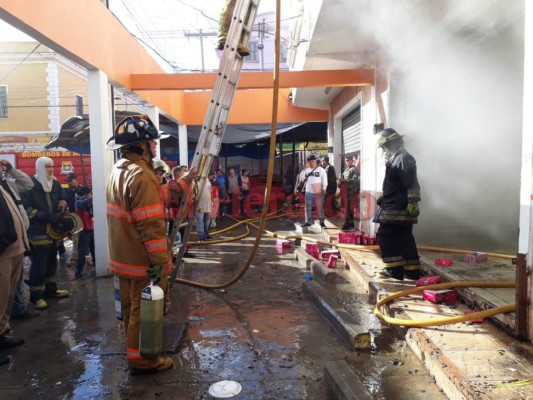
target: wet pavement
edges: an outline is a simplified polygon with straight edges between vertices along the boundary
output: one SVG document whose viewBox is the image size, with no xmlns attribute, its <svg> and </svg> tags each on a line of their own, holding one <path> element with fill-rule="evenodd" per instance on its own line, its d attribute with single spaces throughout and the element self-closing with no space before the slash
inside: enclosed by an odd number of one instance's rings
<svg viewBox="0 0 533 400">
<path fill-rule="evenodd" d="M 242 392 L 234 399 L 328 399 L 327 390 L 324 380 L 324 364 L 331 360 L 346 360 L 359 376 L 376 399 L 441 399 L 442 395 L 422 366 L 398 336 L 391 331 L 381 331 L 378 326 L 372 325 L 377 347 L 372 351 L 350 352 L 302 292 L 305 270 L 289 253 L 276 255 L 274 239 L 264 239 L 253 265 L 240 281 L 226 289 L 208 290 L 176 284 L 172 292 L 172 302 L 166 325 L 188 324 L 176 353 L 171 355 L 175 363 L 174 369 L 156 375 L 131 377 L 126 367 L 122 325 L 115 317 L 112 277 L 96 278 L 90 276 L 95 267 L 87 267 L 89 277 L 83 280 L 73 280 L 74 269 L 61 262 L 59 277 L 62 286 L 71 290 L 71 298 L 50 301 L 50 307 L 37 318 L 23 321 L 13 321 L 14 334 L 26 338 L 26 343 L 7 352 L 12 356 L 12 365 L 0 367 L 0 399 L 212 399 L 207 390 L 213 383 L 223 380 L 238 381 L 242 386 Z M 238 242 L 193 248 L 196 259 L 189 259 L 179 273 L 179 277 L 210 283 L 225 282 L 234 276 L 244 265 L 253 245 L 253 237 Z M 370 322 L 363 295 L 340 279 L 332 291 L 339 290 L 337 297 L 359 320 Z M 290 230 L 292 226 L 287 219 L 269 223 L 270 230 Z M 165 337 L 166 343 L 177 341 L 177 337 Z M 171 329 L 166 334 L 180 335 Z"/>
</svg>

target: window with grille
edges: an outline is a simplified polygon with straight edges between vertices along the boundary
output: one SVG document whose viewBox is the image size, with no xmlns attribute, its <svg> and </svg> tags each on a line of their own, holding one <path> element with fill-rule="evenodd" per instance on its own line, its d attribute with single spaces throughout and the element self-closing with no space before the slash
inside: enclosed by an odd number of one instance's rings
<svg viewBox="0 0 533 400">
<path fill-rule="evenodd" d="M 250 53 L 249 57 L 246 58 L 246 61 L 259 61 L 259 54 L 258 43 L 256 42 L 249 42 L 248 47 L 250 51 Z"/>
<path fill-rule="evenodd" d="M 83 116 L 83 96 L 77 95 L 76 96 L 76 115 L 79 116 Z"/>
<path fill-rule="evenodd" d="M 7 93 L 7 87 L 6 85 L 2 85 L 1 87 L 0 85 L 0 118 L 4 118 L 4 119 L 8 118 L 8 114 Z"/>
<path fill-rule="evenodd" d="M 287 60 L 288 49 L 284 43 L 283 42 L 280 46 L 280 61 L 282 62 L 286 62 Z"/>
</svg>

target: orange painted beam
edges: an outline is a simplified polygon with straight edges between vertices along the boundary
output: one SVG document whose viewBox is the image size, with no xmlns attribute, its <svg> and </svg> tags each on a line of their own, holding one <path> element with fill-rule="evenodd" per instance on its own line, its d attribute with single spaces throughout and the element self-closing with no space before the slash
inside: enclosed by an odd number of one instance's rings
<svg viewBox="0 0 533 400">
<path fill-rule="evenodd" d="M 359 69 L 357 70 L 330 70 L 308 71 L 280 71 L 279 85 L 281 88 L 356 86 L 363 86 L 372 85 L 374 81 L 374 71 L 370 69 Z M 211 90 L 214 86 L 219 73 L 196 73 L 192 74 L 147 74 L 141 75 L 135 74 L 131 76 L 131 86 L 133 90 Z M 240 74 L 238 89 L 265 89 L 273 87 L 273 72 L 245 72 Z"/>
<path fill-rule="evenodd" d="M 238 124 L 271 123 L 272 119 L 272 103 L 273 93 L 272 89 L 265 89 L 261 90 L 252 90 L 240 91 L 235 94 L 228 119 L 228 124 Z M 286 89 L 282 89 L 279 93 L 278 108 L 278 122 L 299 122 L 328 121 L 328 111 L 308 108 L 294 107 L 289 99 L 290 90 Z M 187 111 L 185 118 L 184 123 L 188 125 L 199 125 L 203 124 L 206 111 L 212 96 L 211 92 L 191 92 L 185 94 L 185 107 Z"/>
</svg>

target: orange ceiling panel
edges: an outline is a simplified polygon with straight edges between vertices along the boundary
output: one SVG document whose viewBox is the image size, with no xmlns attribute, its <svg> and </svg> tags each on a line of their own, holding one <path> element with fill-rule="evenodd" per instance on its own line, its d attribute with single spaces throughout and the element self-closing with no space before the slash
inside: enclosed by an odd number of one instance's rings
<svg viewBox="0 0 533 400">
<path fill-rule="evenodd" d="M 308 71 L 284 71 L 280 72 L 279 84 L 280 88 L 352 86 L 373 85 L 374 71 L 370 69 L 362 69 L 360 70 L 330 70 Z M 139 75 L 135 74 L 131 76 L 131 85 L 134 90 L 206 90 L 214 87 L 218 73 L 197 73 L 193 74 L 147 74 Z M 250 89 L 273 88 L 273 72 L 247 72 L 243 71 L 240 75 L 238 89 Z"/>
<path fill-rule="evenodd" d="M 264 90 L 252 90 L 238 91 L 234 97 L 230 113 L 228 119 L 228 124 L 238 124 L 269 123 L 272 121 L 272 103 L 273 93 L 272 89 L 266 89 Z M 294 107 L 289 99 L 290 90 L 284 89 L 279 91 L 278 108 L 278 122 L 297 122 L 328 121 L 328 111 L 306 108 Z M 187 111 L 185 118 L 184 123 L 190 125 L 202 125 L 210 101 L 212 96 L 212 92 L 191 92 L 185 94 L 185 107 Z"/>
</svg>

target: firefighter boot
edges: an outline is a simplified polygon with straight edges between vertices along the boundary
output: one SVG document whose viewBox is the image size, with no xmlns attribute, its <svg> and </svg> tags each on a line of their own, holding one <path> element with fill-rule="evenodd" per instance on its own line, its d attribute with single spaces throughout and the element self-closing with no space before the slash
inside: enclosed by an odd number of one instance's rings
<svg viewBox="0 0 533 400">
<path fill-rule="evenodd" d="M 383 278 L 390 278 L 403 281 L 404 277 L 404 268 L 402 267 L 392 267 L 390 268 L 385 268 L 381 271 L 379 273 L 380 277 Z"/>
<path fill-rule="evenodd" d="M 350 228 L 350 220 L 347 218 L 346 218 L 342 227 L 341 226 L 341 230 L 349 230 Z M 353 224 L 352 225 L 353 227 Z"/>
<path fill-rule="evenodd" d="M 43 299 L 44 289 L 43 291 L 42 286 L 30 286 L 30 302 L 35 305 L 34 306 L 35 309 L 40 310 L 46 309 L 48 306 L 47 302 Z"/>
<path fill-rule="evenodd" d="M 157 359 L 149 362 L 149 364 L 146 362 L 149 360 L 138 360 L 135 367 L 130 366 L 130 370 L 131 374 L 135 376 L 140 375 L 151 374 L 161 372 L 172 368 L 174 364 L 172 358 L 168 357 L 157 357 Z"/>
<path fill-rule="evenodd" d="M 421 274 L 420 267 L 419 265 L 411 267 L 407 266 L 404 269 L 404 275 L 405 279 L 412 280 L 416 280 L 420 279 Z"/>
</svg>

